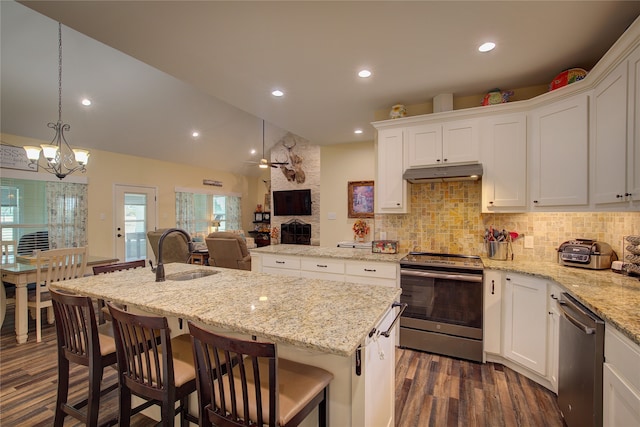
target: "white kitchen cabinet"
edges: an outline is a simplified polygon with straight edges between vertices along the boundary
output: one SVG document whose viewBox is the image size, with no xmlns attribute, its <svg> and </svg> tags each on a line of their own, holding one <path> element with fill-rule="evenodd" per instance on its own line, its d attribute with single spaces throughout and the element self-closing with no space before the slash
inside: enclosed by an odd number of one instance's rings
<svg viewBox="0 0 640 427">
<path fill-rule="evenodd" d="M 502 319 L 502 311 L 501 307 L 502 301 L 502 293 L 503 275 L 498 271 L 484 270 L 484 299 L 483 348 L 485 353 L 491 353 L 497 355 L 501 355 Z"/>
<path fill-rule="evenodd" d="M 262 267 L 261 271 L 264 273 L 270 273 L 298 277 L 300 276 L 300 260 L 298 257 L 275 255 L 262 255 Z"/>
<path fill-rule="evenodd" d="M 629 96 L 628 119 L 628 144 L 627 159 L 628 163 L 627 168 L 627 192 L 631 194 L 627 198 L 634 201 L 634 203 L 640 202 L 640 45 L 633 52 L 628 59 L 629 69 Z"/>
<path fill-rule="evenodd" d="M 345 268 L 344 261 L 325 258 L 300 258 L 300 276 L 310 278 L 344 282 L 345 278 L 344 274 Z"/>
<path fill-rule="evenodd" d="M 506 274 L 503 306 L 504 314 L 504 324 L 503 347 L 505 357 L 541 375 L 546 376 L 547 340 L 548 321 L 547 306 L 547 285 L 546 281 L 516 274 Z"/>
<path fill-rule="evenodd" d="M 408 126 L 405 130 L 407 138 L 407 150 L 405 158 L 405 167 L 410 168 L 429 166 L 445 166 L 449 164 L 478 162 L 480 150 L 479 128 L 477 120 L 458 120 L 447 122 Z"/>
<path fill-rule="evenodd" d="M 375 202 L 376 208 L 376 212 L 389 214 L 396 213 L 409 213 L 408 188 L 408 182 L 402 178 L 404 171 L 404 148 L 403 129 L 397 128 L 379 130 L 377 134 L 377 179 L 375 188 L 376 192 Z"/>
<path fill-rule="evenodd" d="M 503 212 L 524 211 L 527 206 L 526 190 L 527 186 L 527 125 L 525 112 L 485 118 L 482 125 L 482 162 L 484 169 L 482 180 L 482 211 L 486 213 L 491 212 Z"/>
<path fill-rule="evenodd" d="M 605 362 L 603 368 L 603 427 L 617 427 L 640 426 L 640 348 L 630 340 L 608 324 L 605 324 Z"/>
<path fill-rule="evenodd" d="M 588 95 L 580 94 L 563 100 L 534 109 L 531 114 L 531 163 L 532 169 L 530 174 L 532 207 L 573 206 L 587 205 L 588 199 Z"/>
<path fill-rule="evenodd" d="M 556 394 L 558 390 L 558 377 L 559 355 L 559 329 L 561 313 L 557 302 L 561 295 L 561 288 L 550 282 L 548 285 L 548 328 L 547 334 L 548 340 L 548 369 L 547 378 L 550 382 L 553 390 Z"/>
<path fill-rule="evenodd" d="M 393 287 L 399 287 L 399 263 L 392 263 L 356 261 L 345 261 L 345 282 Z"/>
</svg>

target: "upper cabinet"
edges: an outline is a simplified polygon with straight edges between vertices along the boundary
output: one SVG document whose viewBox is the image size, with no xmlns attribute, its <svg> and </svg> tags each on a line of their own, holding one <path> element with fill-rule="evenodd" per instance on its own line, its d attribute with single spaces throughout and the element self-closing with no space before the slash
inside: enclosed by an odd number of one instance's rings
<svg viewBox="0 0 640 427">
<path fill-rule="evenodd" d="M 405 160 L 406 168 L 412 168 L 426 166 L 444 166 L 450 164 L 475 162 L 479 161 L 479 153 L 480 147 L 478 123 L 474 120 L 460 120 L 441 123 L 437 123 L 409 126 L 405 129 L 407 137 L 407 150 Z"/>
<path fill-rule="evenodd" d="M 591 113 L 591 131 L 592 137 L 591 152 L 592 166 L 591 183 L 595 204 L 603 205 L 612 204 L 630 204 L 634 201 L 640 201 L 640 135 L 638 113 L 640 106 L 640 48 L 636 48 L 630 56 L 616 67 L 611 73 L 596 86 L 593 92 L 593 105 Z"/>
<path fill-rule="evenodd" d="M 407 213 L 409 210 L 407 197 L 408 187 L 408 183 L 402 177 L 404 170 L 403 157 L 404 159 L 404 134 L 403 129 L 399 128 L 378 130 L 377 141 L 377 179 L 375 187 L 376 191 L 375 204 L 377 213 Z"/>
<path fill-rule="evenodd" d="M 482 180 L 482 212 L 525 211 L 527 204 L 526 194 L 527 162 L 527 136 L 526 113 L 517 113 L 489 117 L 483 121 L 481 129 L 482 138 L 481 143 L 482 148 L 481 161 L 485 170 Z"/>
<path fill-rule="evenodd" d="M 531 159 L 530 164 L 532 168 L 530 176 L 532 205 L 534 209 L 538 207 L 573 206 L 588 205 L 588 95 L 579 95 L 534 109 L 531 114 Z"/>
</svg>

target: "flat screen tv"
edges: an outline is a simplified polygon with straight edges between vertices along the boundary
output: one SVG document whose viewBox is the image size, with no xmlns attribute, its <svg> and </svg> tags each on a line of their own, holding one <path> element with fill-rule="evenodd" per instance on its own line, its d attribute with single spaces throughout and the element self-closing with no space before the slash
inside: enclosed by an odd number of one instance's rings
<svg viewBox="0 0 640 427">
<path fill-rule="evenodd" d="M 310 215 L 312 214 L 311 201 L 311 189 L 306 189 L 304 190 L 298 190 L 276 191 L 273 192 L 273 216 L 297 216 Z"/>
</svg>

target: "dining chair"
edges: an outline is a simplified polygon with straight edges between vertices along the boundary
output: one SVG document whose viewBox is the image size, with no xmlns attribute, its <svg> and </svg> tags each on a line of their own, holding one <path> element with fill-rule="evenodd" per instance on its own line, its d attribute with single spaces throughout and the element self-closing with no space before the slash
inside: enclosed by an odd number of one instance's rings
<svg viewBox="0 0 640 427">
<path fill-rule="evenodd" d="M 35 310 L 36 328 L 36 341 L 41 342 L 41 308 L 48 308 L 48 321 L 53 322 L 51 295 L 50 296 L 49 287 L 51 283 L 72 279 L 84 276 L 87 262 L 87 247 L 54 249 L 46 251 L 37 251 L 35 256 L 36 276 L 35 291 L 29 292 L 27 305 L 30 309 Z"/>
<path fill-rule="evenodd" d="M 16 240 L 1 240 L 1 260 L 2 264 L 6 264 L 15 263 L 17 254 L 16 252 L 17 244 Z M 7 305 L 15 305 L 15 297 L 9 297 L 7 294 L 4 282 L 0 288 L 0 329 L 2 325 L 6 314 Z"/>
<path fill-rule="evenodd" d="M 146 264 L 146 260 L 142 259 L 140 260 L 117 263 L 114 263 L 106 265 L 93 266 L 92 269 L 94 275 L 104 274 L 138 268 L 144 268 Z M 98 318 L 100 324 L 104 324 L 106 320 L 111 320 L 109 312 L 103 299 L 97 299 L 98 307 Z M 124 308 L 124 306 L 120 306 L 118 307 Z"/>
<path fill-rule="evenodd" d="M 90 427 L 98 426 L 98 421 L 100 398 L 106 394 L 118 388 L 117 381 L 101 389 L 101 384 L 105 368 L 116 363 L 116 349 L 113 337 L 99 333 L 93 304 L 90 297 L 67 294 L 51 289 L 50 292 L 55 319 L 58 355 L 58 370 L 57 397 L 55 410 L 54 427 L 63 427 L 65 416 L 70 415 Z M 88 379 L 88 397 L 74 404 L 68 404 L 71 362 L 89 368 Z M 100 425 L 115 425 L 118 419 L 114 417 Z M 86 411 L 81 411 L 86 406 Z"/>
<path fill-rule="evenodd" d="M 173 426 L 176 414 L 180 414 L 181 427 L 187 427 L 189 421 L 197 424 L 198 418 L 188 413 L 188 395 L 196 391 L 195 371 L 190 337 L 187 333 L 171 339 L 167 318 L 163 317 L 134 314 L 123 310 L 107 301 L 107 306 L 111 314 L 117 355 L 120 390 L 119 413 L 119 425 L 125 427 L 130 426 L 130 416 L 153 405 L 161 405 L 161 426 Z M 145 402 L 132 409 L 131 404 L 132 395 L 145 399 Z M 179 401 L 179 406 L 175 408 L 175 401 Z"/>
<path fill-rule="evenodd" d="M 275 343 L 251 341 L 223 336 L 201 328 L 189 322 L 195 360 L 199 407 L 204 409 L 200 414 L 200 426 L 250 426 L 289 427 L 298 425 L 318 406 L 318 424 L 322 427 L 327 426 L 328 414 L 328 389 L 334 375 L 323 369 L 277 357 L 277 349 Z M 241 359 L 242 363 L 234 364 Z"/>
</svg>

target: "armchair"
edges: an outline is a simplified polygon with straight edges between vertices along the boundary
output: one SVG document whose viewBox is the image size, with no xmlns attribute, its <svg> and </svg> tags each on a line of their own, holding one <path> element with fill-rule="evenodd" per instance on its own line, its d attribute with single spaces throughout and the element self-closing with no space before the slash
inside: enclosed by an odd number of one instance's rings
<svg viewBox="0 0 640 427">
<path fill-rule="evenodd" d="M 245 241 L 240 235 L 227 232 L 213 232 L 208 235 L 205 240 L 209 254 L 209 265 L 213 266 L 245 270 L 251 270 L 251 258 Z"/>
<path fill-rule="evenodd" d="M 176 262 L 181 263 L 188 263 L 191 255 L 186 237 L 179 233 L 173 233 L 166 236 L 163 245 L 163 262 L 164 264 Z M 167 229 L 160 229 L 153 231 L 149 231 L 147 234 L 148 239 L 156 260 L 158 259 L 158 250 L 159 240 L 163 233 Z"/>
</svg>

